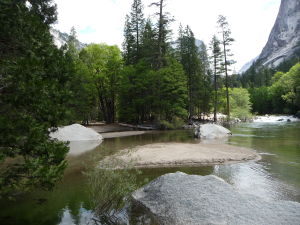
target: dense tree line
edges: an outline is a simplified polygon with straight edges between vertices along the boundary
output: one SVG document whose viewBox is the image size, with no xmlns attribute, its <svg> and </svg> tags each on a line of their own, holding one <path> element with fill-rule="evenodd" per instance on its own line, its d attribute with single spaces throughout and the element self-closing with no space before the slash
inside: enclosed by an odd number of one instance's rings
<svg viewBox="0 0 300 225">
<path fill-rule="evenodd" d="M 252 64 L 250 68 L 244 73 L 235 77 L 236 78 L 233 82 L 238 86 L 249 89 L 250 94 L 250 98 L 253 105 L 253 112 L 259 114 L 268 114 L 272 113 L 283 114 L 296 114 L 299 110 L 299 106 L 295 102 L 296 100 L 291 101 L 290 98 L 286 98 L 286 92 L 291 88 L 286 83 L 288 79 L 289 85 L 293 85 L 294 91 L 289 93 L 293 93 L 292 95 L 298 96 L 299 88 L 296 81 L 300 75 L 295 68 L 299 63 L 299 58 L 293 56 L 293 58 L 286 60 L 279 64 L 276 68 L 272 67 L 268 67 L 262 66 L 260 60 L 258 60 Z M 293 76 L 287 74 L 294 74 Z M 281 76 L 284 74 L 286 76 Z M 280 79 L 278 78 L 283 77 Z"/>
<path fill-rule="evenodd" d="M 230 31 L 224 16 L 219 24 L 222 32 L 222 41 L 214 37 L 209 49 L 213 53 L 209 53 L 204 43 L 196 44 L 195 36 L 189 26 L 180 26 L 177 39 L 172 41 L 170 26 L 174 18 L 166 11 L 166 0 L 159 0 L 149 5 L 157 11 L 152 19 L 144 19 L 142 0 L 133 0 L 131 11 L 126 17 L 124 32 L 123 52 L 116 46 L 109 46 L 105 44 L 91 44 L 78 50 L 76 32 L 72 27 L 67 43 L 60 48 L 56 47 L 50 32 L 50 27 L 56 20 L 56 7 L 51 0 L 19 1 L 6 0 L 1 2 L 0 15 L 0 130 L 0 167 L 0 196 L 12 193 L 12 191 L 29 189 L 33 187 L 51 188 L 62 175 L 66 164 L 65 158 L 68 148 L 66 144 L 49 138 L 49 133 L 59 126 L 79 122 L 86 125 L 92 120 L 104 121 L 109 124 L 117 121 L 137 124 L 149 122 L 159 125 L 163 128 L 176 126 L 193 119 L 203 119 L 205 115 L 210 114 L 213 106 L 215 114 L 220 111 L 229 115 L 229 107 L 232 111 L 232 115 L 242 117 L 249 112 L 250 107 L 247 93 L 242 89 L 230 89 L 238 86 L 241 81 L 228 74 L 229 66 L 232 62 L 229 58 L 229 46 L 233 40 L 230 36 Z M 292 91 L 285 94 L 284 101 L 295 102 Z M 245 106 L 246 111 L 242 116 L 238 113 Z"/>
<path fill-rule="evenodd" d="M 170 123 L 176 117 L 183 119 L 200 119 L 206 114 L 210 113 L 213 104 L 217 112 L 217 89 L 222 87 L 222 83 L 217 84 L 217 76 L 225 75 L 225 81 L 227 100 L 227 109 L 226 113 L 229 119 L 229 87 L 228 80 L 229 66 L 234 62 L 228 58 L 231 56 L 229 47 L 233 41 L 229 27 L 225 17 L 221 15 L 218 21 L 221 33 L 222 41 L 218 41 L 217 47 L 219 51 L 217 58 L 217 70 L 214 75 L 215 79 L 214 90 L 213 92 L 213 71 L 211 68 L 207 49 L 204 43 L 199 46 L 196 45 L 196 40 L 190 26 L 182 27 L 180 24 L 177 40 L 172 41 L 170 37 L 171 30 L 169 29 L 169 25 L 173 20 L 169 13 L 165 11 L 166 1 L 161 0 L 150 5 L 151 6 L 157 7 L 157 21 L 145 20 L 143 16 L 143 6 L 140 0 L 134 0 L 130 14 L 126 16 L 126 20 L 124 34 L 123 52 L 125 65 L 124 70 L 124 77 L 121 86 L 121 91 L 119 105 L 119 119 L 128 122 L 141 123 L 145 121 L 161 121 L 166 120 Z M 158 75 L 162 69 L 171 73 L 164 76 L 168 77 L 173 77 L 172 73 L 177 74 L 172 71 L 176 63 L 177 73 L 181 67 L 182 78 L 181 87 L 175 79 L 168 79 L 168 85 L 174 90 L 173 93 L 177 93 L 176 88 L 182 90 L 180 95 L 174 97 L 179 104 L 169 104 L 168 100 L 161 98 L 165 95 L 160 94 L 160 89 L 154 89 L 167 79 Z M 167 116 L 165 108 L 168 104 L 179 112 L 173 116 Z M 157 76 L 156 84 L 154 85 L 153 77 Z M 223 50 L 219 47 L 221 43 Z"/>
<path fill-rule="evenodd" d="M 276 72 L 272 78 L 270 86 L 264 86 L 251 88 L 249 89 L 251 100 L 253 104 L 253 111 L 259 114 L 273 113 L 284 114 L 293 114 L 297 113 L 300 109 L 300 63 L 296 63 L 289 71 L 285 73 L 281 72 Z"/>
</svg>

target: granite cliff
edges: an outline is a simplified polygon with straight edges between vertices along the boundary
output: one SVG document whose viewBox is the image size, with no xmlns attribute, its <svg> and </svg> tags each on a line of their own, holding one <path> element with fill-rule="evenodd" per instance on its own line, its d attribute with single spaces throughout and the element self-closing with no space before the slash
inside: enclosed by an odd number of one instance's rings
<svg viewBox="0 0 300 225">
<path fill-rule="evenodd" d="M 277 67 L 280 63 L 293 57 L 300 57 L 300 0 L 281 0 L 280 8 L 275 23 L 269 36 L 269 38 L 258 59 L 260 62 L 260 64 L 269 67 Z"/>
</svg>

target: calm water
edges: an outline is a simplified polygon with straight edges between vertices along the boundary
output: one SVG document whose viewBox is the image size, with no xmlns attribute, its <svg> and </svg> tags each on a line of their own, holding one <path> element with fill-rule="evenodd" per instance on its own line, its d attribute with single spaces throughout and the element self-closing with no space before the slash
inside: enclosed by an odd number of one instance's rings
<svg viewBox="0 0 300 225">
<path fill-rule="evenodd" d="M 261 154 L 262 160 L 258 162 L 252 162 L 229 165 L 209 166 L 202 167 L 182 168 L 145 169 L 139 178 L 141 181 L 145 178 L 151 180 L 163 174 L 170 172 L 180 171 L 192 174 L 206 175 L 211 174 L 217 175 L 233 185 L 237 190 L 243 193 L 248 193 L 259 196 L 266 199 L 300 201 L 300 123 L 262 123 L 240 124 L 231 128 L 234 135 L 228 140 L 229 144 L 254 148 Z M 0 224 L 12 225 L 59 225 L 87 224 L 90 214 L 90 207 L 88 203 L 88 196 L 85 177 L 82 173 L 88 165 L 106 155 L 110 155 L 122 149 L 150 143 L 165 142 L 196 142 L 191 131 L 169 131 L 165 132 L 155 132 L 137 136 L 107 139 L 98 147 L 94 150 L 75 157 L 69 157 L 69 166 L 66 171 L 63 181 L 51 192 L 46 192 L 36 191 L 20 198 L 15 202 L 4 201 L 0 202 Z"/>
</svg>

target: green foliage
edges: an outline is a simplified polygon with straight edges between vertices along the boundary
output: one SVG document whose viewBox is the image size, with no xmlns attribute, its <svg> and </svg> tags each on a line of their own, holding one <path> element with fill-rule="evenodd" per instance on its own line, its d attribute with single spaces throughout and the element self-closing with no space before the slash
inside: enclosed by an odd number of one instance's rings
<svg viewBox="0 0 300 225">
<path fill-rule="evenodd" d="M 80 59 L 85 67 L 84 69 L 87 70 L 88 78 L 95 87 L 90 87 L 91 92 L 96 92 L 98 102 L 104 119 L 107 123 L 111 123 L 115 122 L 116 110 L 116 101 L 119 89 L 120 76 L 121 76 L 122 63 L 123 63 L 120 50 L 117 46 L 109 46 L 105 44 L 91 44 L 82 50 L 80 54 Z"/>
<path fill-rule="evenodd" d="M 133 66 L 131 65 L 124 68 L 120 82 L 120 91 L 118 109 L 119 120 L 122 121 L 132 123 L 141 123 L 146 120 L 151 120 L 152 105 L 154 92 L 153 88 L 153 78 L 151 72 L 147 69 L 147 65 L 144 61 L 140 61 L 139 63 Z"/>
<path fill-rule="evenodd" d="M 157 114 L 158 119 L 165 119 L 171 121 L 174 116 L 181 118 L 186 118 L 187 116 L 186 107 L 187 91 L 186 87 L 187 83 L 185 75 L 181 65 L 174 59 L 168 59 L 168 66 L 162 68 L 156 72 L 153 73 L 153 75 L 156 79 L 154 80 L 155 84 L 155 91 L 154 89 L 155 96 L 153 106 L 154 104 L 155 114 Z"/>
<path fill-rule="evenodd" d="M 218 97 L 218 90 L 220 86 L 218 77 L 222 74 L 223 69 L 221 61 L 222 61 L 222 52 L 220 46 L 220 42 L 215 35 L 214 35 L 210 43 L 211 56 L 210 58 L 213 65 L 213 72 L 214 100 L 214 120 L 216 123 L 217 119 L 217 115 Z"/>
<path fill-rule="evenodd" d="M 285 73 L 281 72 L 276 72 L 272 77 L 270 81 L 272 85 L 268 87 L 260 87 L 249 89 L 251 96 L 251 101 L 253 104 L 253 111 L 260 114 L 271 113 L 286 113 L 296 113 L 300 108 L 300 96 L 299 92 L 300 88 L 300 63 L 296 63 L 289 71 Z"/>
<path fill-rule="evenodd" d="M 54 45 L 48 26 L 56 20 L 55 7 L 51 1 L 37 1 L 27 1 L 32 7 L 26 6 L 25 1 L 7 1 L 1 5 L 0 12 L 0 111 L 0 164 L 1 168 L 0 177 L 0 196 L 7 195 L 20 191 L 26 191 L 33 187 L 52 188 L 56 181 L 60 179 L 66 164 L 65 158 L 68 148 L 64 143 L 49 139 L 49 128 L 54 128 L 65 121 L 67 114 L 66 103 L 71 99 L 70 84 L 72 67 L 62 50 L 58 50 Z"/>
<path fill-rule="evenodd" d="M 203 43 L 199 49 L 196 45 L 194 35 L 192 31 L 188 26 L 183 30 L 180 25 L 179 32 L 179 36 L 177 40 L 178 45 L 176 50 L 178 58 L 183 67 L 187 78 L 188 98 L 188 108 L 189 118 L 193 118 L 197 113 L 200 118 L 200 114 L 209 112 L 210 108 L 211 84 L 209 74 L 209 68 L 206 47 Z"/>
<path fill-rule="evenodd" d="M 126 20 L 124 28 L 124 36 L 125 38 L 123 44 L 123 54 L 124 60 L 126 65 L 133 64 L 137 63 L 141 57 L 141 53 L 142 49 L 141 48 L 143 36 L 143 31 L 145 24 L 144 25 L 145 22 L 143 12 L 143 6 L 141 0 L 133 0 L 133 3 L 131 7 L 131 14 L 126 16 Z"/>
<path fill-rule="evenodd" d="M 142 60 L 146 63 L 148 68 L 154 69 L 155 65 L 156 57 L 156 51 L 154 47 L 155 46 L 157 45 L 155 30 L 150 19 L 149 18 L 146 22 L 144 29 L 142 33 L 141 55 Z"/>
<path fill-rule="evenodd" d="M 278 72 L 284 73 L 288 71 L 294 65 L 299 61 L 297 58 L 292 58 L 287 60 L 286 60 L 279 65 L 275 68 L 269 68 L 262 66 L 260 60 L 254 62 L 252 66 L 245 72 L 239 78 L 244 88 L 251 88 L 264 86 L 268 86 L 272 85 L 273 75 L 276 74 L 276 70 Z"/>
<path fill-rule="evenodd" d="M 146 63 L 142 61 L 134 66 L 125 67 L 120 86 L 119 111 L 119 119 L 126 122 L 141 123 L 146 120 L 151 121 L 166 120 L 171 121 L 175 117 L 186 118 L 187 114 L 186 109 L 186 99 L 187 95 L 186 84 L 186 78 L 180 64 L 174 59 L 169 59 L 168 66 L 162 68 L 156 71 L 148 69 Z"/>
<path fill-rule="evenodd" d="M 226 109 L 227 118 L 228 122 L 230 119 L 230 105 L 229 90 L 229 85 L 228 76 L 229 66 L 235 63 L 234 61 L 229 59 L 232 54 L 230 53 L 231 51 L 229 47 L 234 41 L 234 40 L 231 36 L 231 31 L 228 23 L 226 17 L 219 15 L 218 20 L 217 22 L 220 29 L 220 32 L 222 36 L 222 40 L 221 44 L 223 45 L 223 49 L 224 63 L 223 63 L 225 75 L 226 98 L 226 102 L 227 110 Z"/>
<path fill-rule="evenodd" d="M 159 121 L 159 128 L 162 130 L 167 130 L 182 129 L 185 124 L 184 120 L 180 118 L 176 117 L 174 117 L 171 122 L 164 120 Z"/>
<path fill-rule="evenodd" d="M 240 119 L 243 121 L 247 120 L 247 119 L 251 118 L 251 108 L 250 95 L 247 89 L 239 88 L 232 88 L 234 89 L 230 89 L 230 107 L 232 115 L 232 116 Z"/>
<path fill-rule="evenodd" d="M 272 85 L 269 89 L 270 98 L 272 99 L 272 103 L 274 112 L 279 113 L 296 113 L 300 108 L 300 63 L 298 63 L 292 67 L 286 74 L 280 73 L 276 73 L 274 76 Z"/>
<path fill-rule="evenodd" d="M 93 169 L 87 173 L 89 180 L 89 185 L 90 199 L 91 203 L 95 216 L 94 221 L 100 224 L 118 224 L 118 219 L 115 215 L 120 212 L 124 206 L 126 201 L 131 193 L 138 188 L 136 176 L 140 173 L 138 170 L 133 169 L 130 163 L 124 162 L 113 158 L 109 160 L 105 160 L 101 162 L 101 166 Z"/>
<path fill-rule="evenodd" d="M 250 97 L 250 99 L 252 103 L 252 112 L 253 112 L 260 115 L 270 113 L 272 110 L 272 103 L 271 99 L 269 95 L 268 87 L 263 86 L 261 87 L 260 87 L 249 89 Z"/>
<path fill-rule="evenodd" d="M 154 28 L 155 34 L 156 39 L 152 48 L 154 49 L 154 69 L 159 69 L 168 64 L 166 56 L 170 53 L 171 46 L 170 43 L 171 30 L 169 28 L 170 23 L 174 21 L 174 20 L 170 15 L 169 13 L 165 11 L 166 4 L 166 0 L 157 0 L 159 1 L 152 2 L 149 7 L 153 6 L 158 8 L 157 12 L 155 14 L 157 17 L 157 23 L 156 23 Z"/>
<path fill-rule="evenodd" d="M 251 118 L 251 114 L 252 104 L 250 100 L 250 95 L 247 89 L 241 88 L 231 88 L 230 90 L 229 88 L 230 106 L 230 110 L 232 114 L 233 117 L 238 118 L 242 120 L 246 120 L 250 118 Z M 226 112 L 227 108 L 226 101 L 226 94 L 225 96 L 226 91 L 225 88 L 222 88 L 219 93 L 220 93 L 219 105 L 219 109 L 222 113 Z"/>
</svg>

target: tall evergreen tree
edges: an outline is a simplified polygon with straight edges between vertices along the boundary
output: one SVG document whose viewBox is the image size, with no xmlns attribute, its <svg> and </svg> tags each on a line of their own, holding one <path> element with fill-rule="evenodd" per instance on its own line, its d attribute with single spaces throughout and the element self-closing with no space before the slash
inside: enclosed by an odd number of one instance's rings
<svg viewBox="0 0 300 225">
<path fill-rule="evenodd" d="M 74 122 L 79 120 L 82 121 L 82 124 L 88 125 L 89 120 L 97 118 L 92 114 L 96 114 L 96 90 L 92 82 L 92 78 L 87 66 L 85 65 L 80 56 L 80 52 L 78 48 L 79 42 L 76 35 L 76 31 L 74 27 L 72 27 L 69 35 L 66 48 L 67 48 L 66 55 L 69 60 L 73 70 L 71 82 L 69 91 L 72 95 L 72 99 L 68 105 L 69 113 L 69 117 L 70 121 Z"/>
<path fill-rule="evenodd" d="M 224 60 L 225 81 L 226 90 L 227 114 L 227 120 L 230 121 L 230 113 L 229 96 L 228 85 L 229 87 L 228 80 L 228 74 L 229 68 L 227 68 L 235 62 L 233 61 L 228 58 L 233 55 L 229 52 L 231 51 L 229 47 L 232 43 L 234 40 L 231 36 L 231 31 L 229 27 L 229 25 L 225 17 L 221 15 L 218 18 L 217 22 L 219 26 L 221 35 L 222 37 L 223 52 Z"/>
<path fill-rule="evenodd" d="M 68 148 L 64 143 L 49 138 L 49 128 L 53 129 L 66 120 L 66 103 L 71 99 L 68 91 L 71 72 L 69 61 L 65 56 L 62 50 L 58 50 L 54 44 L 50 32 L 50 25 L 56 21 L 56 7 L 51 0 L 39 0 L 17 1 L 7 0 L 9 1 L 1 1 L 0 14 L 0 112 L 0 163 L 1 167 L 0 178 L 0 196 L 14 192 L 27 190 L 33 187 L 51 188 L 62 175 L 66 164 L 65 158 Z"/>
<path fill-rule="evenodd" d="M 143 11 L 143 6 L 141 0 L 134 0 L 132 5 L 131 10 L 130 16 L 126 16 L 126 19 L 124 33 L 125 39 L 123 45 L 124 56 L 126 64 L 136 64 L 141 57 L 141 46 L 142 32 L 144 28 L 145 21 Z"/>
<path fill-rule="evenodd" d="M 141 58 L 144 59 L 147 64 L 148 66 L 149 64 L 149 68 L 154 69 L 155 61 L 155 49 L 156 48 L 152 47 L 156 45 L 156 37 L 155 33 L 151 20 L 148 18 L 145 24 L 145 25 L 144 29 L 142 33 L 141 46 Z"/>
<path fill-rule="evenodd" d="M 67 42 L 67 46 L 68 54 L 69 52 L 70 56 L 72 56 L 74 60 L 78 59 L 79 55 L 79 50 L 77 49 L 77 45 L 78 41 L 76 32 L 75 27 L 72 27 L 69 34 Z"/>
<path fill-rule="evenodd" d="M 222 52 L 220 46 L 220 42 L 215 35 L 214 35 L 210 43 L 211 57 L 212 62 L 213 66 L 214 87 L 214 122 L 218 121 L 217 120 L 217 115 L 218 97 L 218 83 L 217 78 L 221 73 L 221 68 Z"/>
<path fill-rule="evenodd" d="M 168 43 L 170 31 L 168 27 L 173 20 L 172 16 L 171 18 L 169 14 L 169 13 L 164 11 L 166 5 L 165 4 L 165 0 L 159 0 L 159 1 L 151 3 L 150 6 L 153 6 L 158 7 L 158 12 L 154 14 L 158 16 L 158 21 L 156 27 L 157 38 L 156 53 L 156 69 L 159 69 L 167 64 L 166 63 L 165 57 L 167 53 L 169 46 L 169 41 Z"/>
<path fill-rule="evenodd" d="M 199 67 L 200 79 L 200 84 L 198 88 L 197 87 L 198 92 L 197 96 L 198 104 L 198 118 L 202 117 L 201 116 L 209 113 L 211 108 L 211 98 L 212 88 L 211 83 L 212 85 L 211 78 L 211 73 L 209 60 L 207 51 L 206 46 L 203 41 L 201 42 L 198 48 Z"/>
<path fill-rule="evenodd" d="M 134 61 L 135 57 L 134 47 L 135 41 L 134 36 L 132 31 L 132 27 L 130 21 L 130 17 L 127 15 L 126 14 L 124 29 L 124 40 L 122 45 L 123 49 L 123 56 L 125 64 L 128 65 L 132 64 L 136 61 Z"/>
<path fill-rule="evenodd" d="M 179 37 L 177 42 L 178 44 L 178 49 L 180 61 L 184 69 L 187 76 L 188 100 L 188 106 L 189 116 L 190 120 L 193 117 L 197 99 L 198 97 L 196 93 L 199 88 L 199 84 L 200 80 L 199 81 L 198 77 L 201 71 L 199 69 L 200 65 L 198 55 L 198 49 L 195 43 L 195 38 L 193 32 L 187 25 L 183 32 L 182 27 L 179 28 Z"/>
</svg>

